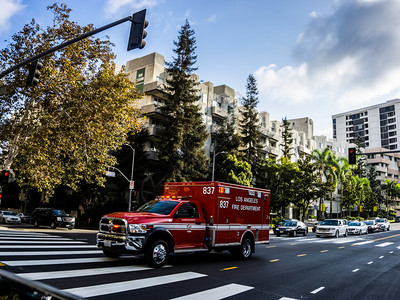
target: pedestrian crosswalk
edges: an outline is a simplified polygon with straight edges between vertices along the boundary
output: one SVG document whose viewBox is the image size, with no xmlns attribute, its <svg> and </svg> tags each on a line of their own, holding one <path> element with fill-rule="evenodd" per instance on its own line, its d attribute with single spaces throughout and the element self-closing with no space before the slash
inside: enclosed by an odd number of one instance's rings
<svg viewBox="0 0 400 300">
<path fill-rule="evenodd" d="M 115 299 L 121 294 L 127 299 L 133 297 L 130 293 L 136 293 L 135 298 L 141 293 L 145 294 L 146 289 L 162 288 L 166 294 L 157 299 L 205 299 L 210 300 L 236 296 L 240 299 L 243 294 L 252 291 L 254 287 L 234 283 L 226 284 L 222 282 L 218 285 L 206 274 L 184 270 L 176 271 L 169 265 L 160 270 L 156 270 L 146 265 L 132 264 L 132 256 L 123 256 L 117 259 L 105 257 L 102 252 L 93 245 L 83 241 L 78 241 L 53 234 L 12 231 L 0 231 L 0 266 L 6 266 L 17 275 L 25 279 L 39 281 L 84 299 L 88 298 L 93 299 L 97 297 Z M 201 290 L 190 288 L 195 280 L 201 280 Z M 169 296 L 165 287 L 171 285 L 175 286 L 173 293 Z M 185 288 L 176 288 L 180 285 L 185 285 Z"/>
<path fill-rule="evenodd" d="M 339 244 L 337 245 L 348 244 L 354 246 L 373 245 L 373 246 L 382 248 L 395 244 L 392 242 L 386 242 L 380 243 L 380 239 L 376 239 L 364 237 L 358 237 L 348 236 L 350 237 L 341 238 L 335 239 L 337 238 L 318 238 L 314 237 L 306 238 L 301 237 L 293 238 L 287 238 L 286 241 L 292 243 L 300 244 L 301 243 L 330 244 Z M 271 237 L 272 241 L 278 239 L 282 241 L 284 240 L 281 238 Z"/>
</svg>

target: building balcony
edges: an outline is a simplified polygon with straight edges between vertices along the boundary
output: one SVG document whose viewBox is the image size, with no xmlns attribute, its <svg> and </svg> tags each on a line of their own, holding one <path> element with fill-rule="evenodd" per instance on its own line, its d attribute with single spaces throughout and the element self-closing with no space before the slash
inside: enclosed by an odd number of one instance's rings
<svg viewBox="0 0 400 300">
<path fill-rule="evenodd" d="M 162 128 L 160 126 L 154 125 L 149 125 L 147 128 L 149 136 L 156 137 L 158 137 L 160 134 L 160 132 Z"/>
<path fill-rule="evenodd" d="M 219 107 L 216 106 L 212 106 L 211 109 L 212 115 L 213 117 L 226 118 L 228 115 L 227 111 L 224 110 Z"/>
<path fill-rule="evenodd" d="M 160 109 L 158 108 L 156 104 L 152 103 L 153 104 L 148 104 L 141 107 L 141 109 L 144 113 L 148 115 L 157 114 L 162 114 Z"/>
<path fill-rule="evenodd" d="M 277 141 L 281 140 L 280 139 L 280 138 L 279 134 L 273 131 L 269 130 L 267 130 L 267 133 L 266 133 L 270 140 L 271 139 Z"/>
<path fill-rule="evenodd" d="M 220 131 L 221 127 L 220 125 L 216 124 L 212 124 L 210 130 L 211 134 L 216 134 Z"/>
</svg>

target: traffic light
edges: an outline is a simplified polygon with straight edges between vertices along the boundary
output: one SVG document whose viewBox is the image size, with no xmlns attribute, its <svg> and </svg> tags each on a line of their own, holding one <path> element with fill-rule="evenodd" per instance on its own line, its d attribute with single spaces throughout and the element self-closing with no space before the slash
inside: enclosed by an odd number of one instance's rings
<svg viewBox="0 0 400 300">
<path fill-rule="evenodd" d="M 43 64 L 39 62 L 38 61 L 37 59 L 36 61 L 32 62 L 29 67 L 29 72 L 26 84 L 27 86 L 32 85 L 37 85 L 39 82 L 39 78 L 41 74 L 40 72 L 41 68 L 42 70 Z"/>
<path fill-rule="evenodd" d="M 348 156 L 349 164 L 356 164 L 356 148 L 349 148 L 348 151 Z"/>
<path fill-rule="evenodd" d="M 132 15 L 131 23 L 131 27 L 127 51 L 138 48 L 141 49 L 147 44 L 144 40 L 144 39 L 147 35 L 147 33 L 145 29 L 148 25 L 150 23 L 145 19 L 146 13 L 146 9 L 143 10 Z"/>
<path fill-rule="evenodd" d="M 7 170 L 3 170 L 0 174 L 0 184 L 3 185 L 8 183 L 10 175 L 10 172 Z"/>
</svg>

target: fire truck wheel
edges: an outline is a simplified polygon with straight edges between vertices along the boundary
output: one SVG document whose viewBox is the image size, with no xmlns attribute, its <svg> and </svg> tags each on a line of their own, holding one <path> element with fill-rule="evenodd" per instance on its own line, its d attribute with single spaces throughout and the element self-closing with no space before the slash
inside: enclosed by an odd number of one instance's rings
<svg viewBox="0 0 400 300">
<path fill-rule="evenodd" d="M 121 253 L 111 251 L 103 249 L 103 252 L 105 256 L 112 258 L 118 258 L 120 255 L 121 257 Z"/>
<path fill-rule="evenodd" d="M 169 257 L 169 248 L 167 243 L 163 240 L 155 240 L 150 243 L 149 247 L 147 247 L 145 255 L 145 258 L 148 264 L 153 267 L 158 268 L 163 266 L 167 261 Z"/>
<path fill-rule="evenodd" d="M 239 259 L 245 260 L 250 258 L 252 254 L 252 243 L 250 239 L 245 239 L 239 247 L 235 248 L 234 247 L 231 251 L 232 256 L 233 256 Z"/>
</svg>

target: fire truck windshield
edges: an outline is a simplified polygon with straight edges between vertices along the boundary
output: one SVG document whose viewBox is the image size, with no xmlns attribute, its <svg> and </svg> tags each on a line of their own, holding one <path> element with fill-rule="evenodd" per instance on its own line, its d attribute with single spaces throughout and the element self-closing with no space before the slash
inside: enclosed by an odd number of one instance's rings
<svg viewBox="0 0 400 300">
<path fill-rule="evenodd" d="M 148 212 L 160 214 L 165 215 L 169 215 L 177 205 L 179 203 L 176 201 L 163 201 L 153 200 L 149 202 L 148 202 L 136 210 L 138 212 Z"/>
</svg>

